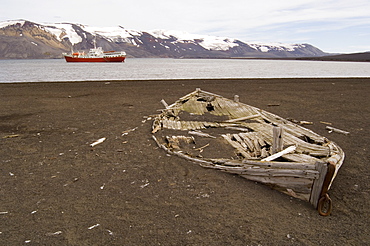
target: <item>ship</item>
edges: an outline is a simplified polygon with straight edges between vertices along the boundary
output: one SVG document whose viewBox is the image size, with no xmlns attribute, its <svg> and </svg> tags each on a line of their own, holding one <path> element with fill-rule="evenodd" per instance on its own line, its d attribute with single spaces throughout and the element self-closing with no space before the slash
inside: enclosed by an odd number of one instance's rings
<svg viewBox="0 0 370 246">
<path fill-rule="evenodd" d="M 70 53 L 71 54 L 63 53 L 64 59 L 65 57 L 66 62 L 124 62 L 126 57 L 126 53 L 123 51 L 104 51 L 102 47 L 95 47 L 91 49 L 90 49 L 88 53 L 82 52 L 72 52 Z"/>
</svg>

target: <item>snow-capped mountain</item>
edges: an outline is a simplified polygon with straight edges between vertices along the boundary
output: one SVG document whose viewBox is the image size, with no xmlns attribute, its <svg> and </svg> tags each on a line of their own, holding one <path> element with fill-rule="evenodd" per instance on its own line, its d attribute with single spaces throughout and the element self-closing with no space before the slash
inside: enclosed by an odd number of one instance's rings
<svg viewBox="0 0 370 246">
<path fill-rule="evenodd" d="M 180 31 L 153 30 L 149 31 L 140 31 L 128 29 L 121 26 L 113 27 L 93 27 L 85 25 L 69 23 L 44 23 L 40 24 L 24 20 L 16 20 L 0 22 L 0 58 L 59 58 L 63 52 L 67 52 L 71 50 L 86 50 L 92 48 L 94 45 L 103 47 L 104 50 L 124 50 L 129 57 L 171 57 L 175 58 L 184 57 L 201 58 L 256 57 L 305 57 L 322 56 L 327 54 L 317 48 L 308 44 L 288 44 L 274 43 L 270 44 L 254 43 L 250 43 L 231 38 L 192 34 Z"/>
</svg>

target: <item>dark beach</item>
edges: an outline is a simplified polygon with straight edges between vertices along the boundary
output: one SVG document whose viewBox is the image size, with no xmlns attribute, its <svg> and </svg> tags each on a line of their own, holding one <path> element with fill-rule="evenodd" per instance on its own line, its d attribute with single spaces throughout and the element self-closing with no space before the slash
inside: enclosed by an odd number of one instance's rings
<svg viewBox="0 0 370 246">
<path fill-rule="evenodd" d="M 133 81 L 49 83 L 0 83 L 0 245 L 116 245 L 367 245 L 370 241 L 370 181 L 369 155 L 370 137 L 368 133 L 370 114 L 370 78 L 340 78 L 312 79 L 256 79 Z M 327 217 L 322 216 L 308 203 L 285 195 L 260 184 L 230 174 L 204 168 L 175 156 L 170 156 L 157 147 L 151 136 L 151 121 L 146 118 L 155 114 L 162 108 L 161 98 L 169 104 L 198 88 L 231 98 L 237 93 L 241 102 L 255 106 L 283 117 L 314 122 L 306 127 L 336 142 L 345 152 L 346 158 L 329 192 L 333 205 L 333 213 Z M 346 135 L 325 130 L 326 125 L 319 122 L 329 122 L 334 127 L 350 132 Z M 90 148 L 91 143 L 101 138 L 107 139 L 102 143 Z"/>
</svg>

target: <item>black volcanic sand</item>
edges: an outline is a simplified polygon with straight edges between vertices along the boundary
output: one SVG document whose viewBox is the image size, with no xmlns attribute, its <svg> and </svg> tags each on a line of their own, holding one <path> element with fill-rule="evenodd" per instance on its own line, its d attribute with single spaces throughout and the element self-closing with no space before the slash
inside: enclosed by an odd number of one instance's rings
<svg viewBox="0 0 370 246">
<path fill-rule="evenodd" d="M 145 81 L 0 84 L 0 245 L 115 245 L 338 245 L 367 245 L 370 241 L 370 177 L 369 158 L 370 78 L 331 79 L 268 79 Z M 164 99 L 169 103 L 198 88 L 231 98 L 238 93 L 240 101 L 288 118 L 311 121 L 315 124 L 307 127 L 339 144 L 346 153 L 346 159 L 329 193 L 333 201 L 332 216 L 323 217 L 308 203 L 280 193 L 265 186 L 227 173 L 203 168 L 193 163 L 167 154 L 157 147 L 151 136 L 151 122 L 146 117 L 157 113 L 162 106 L 159 100 Z M 328 132 L 320 121 L 329 122 L 335 127 L 350 132 L 349 135 Z M 108 139 L 92 148 L 88 145 L 103 137 Z M 268 104 L 280 104 L 272 107 Z"/>
</svg>

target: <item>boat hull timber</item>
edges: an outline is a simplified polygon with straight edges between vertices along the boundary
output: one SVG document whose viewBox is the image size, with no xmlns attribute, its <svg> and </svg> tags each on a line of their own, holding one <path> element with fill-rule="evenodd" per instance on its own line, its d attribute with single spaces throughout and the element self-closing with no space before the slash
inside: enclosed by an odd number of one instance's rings
<svg viewBox="0 0 370 246">
<path fill-rule="evenodd" d="M 247 179 L 265 184 L 281 192 L 299 199 L 309 202 L 319 211 L 320 215 L 329 215 L 332 210 L 332 202 L 328 194 L 329 189 L 343 162 L 345 157 L 343 150 L 335 143 L 306 128 L 261 109 L 205 91 L 199 89 L 181 98 L 171 105 L 162 100 L 165 109 L 159 114 L 154 117 L 152 128 L 152 136 L 157 145 L 169 153 L 199 164 L 206 168 L 211 168 L 238 175 Z M 217 154 L 217 150 L 231 150 L 226 156 Z"/>
</svg>

